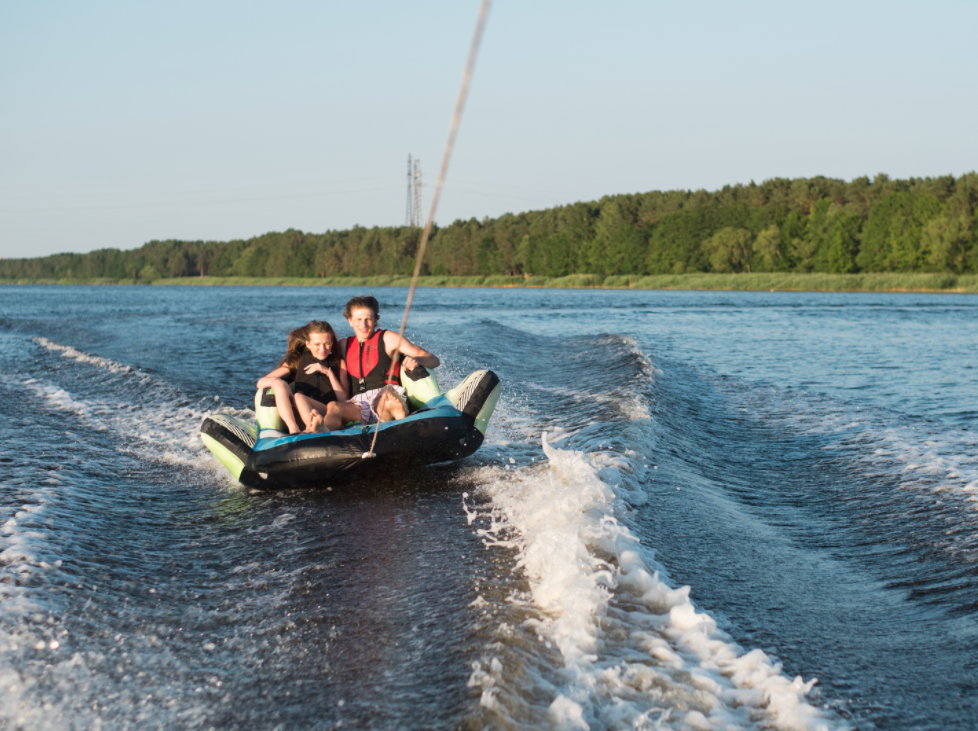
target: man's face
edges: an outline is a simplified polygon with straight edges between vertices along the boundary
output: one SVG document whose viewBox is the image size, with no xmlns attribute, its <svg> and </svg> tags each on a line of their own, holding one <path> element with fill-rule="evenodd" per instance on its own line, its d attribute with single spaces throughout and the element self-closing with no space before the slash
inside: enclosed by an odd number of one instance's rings
<svg viewBox="0 0 978 731">
<path fill-rule="evenodd" d="M 348 320 L 355 333 L 358 340 L 362 341 L 367 339 L 373 335 L 377 322 L 373 312 L 370 308 L 359 308 L 353 310 Z"/>
</svg>

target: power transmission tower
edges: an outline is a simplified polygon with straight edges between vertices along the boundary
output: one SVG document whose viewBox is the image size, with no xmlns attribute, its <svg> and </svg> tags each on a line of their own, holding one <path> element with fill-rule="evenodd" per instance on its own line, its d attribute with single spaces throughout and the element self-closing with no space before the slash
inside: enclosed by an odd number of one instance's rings
<svg viewBox="0 0 978 731">
<path fill-rule="evenodd" d="M 424 224 L 423 216 L 422 193 L 422 175 L 419 159 L 415 159 L 413 170 L 413 218 L 412 225 L 416 227 L 422 227 Z"/>
<path fill-rule="evenodd" d="M 405 225 L 409 226 L 413 225 L 413 204 L 412 181 L 412 176 L 413 172 L 412 167 L 412 158 L 409 153 L 407 164 L 407 193 L 406 214 Z"/>
</svg>

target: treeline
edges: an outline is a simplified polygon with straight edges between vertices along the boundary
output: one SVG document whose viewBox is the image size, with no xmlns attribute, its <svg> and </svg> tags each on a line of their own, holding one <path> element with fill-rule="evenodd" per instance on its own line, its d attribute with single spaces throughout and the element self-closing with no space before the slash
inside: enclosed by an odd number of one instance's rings
<svg viewBox="0 0 978 731">
<path fill-rule="evenodd" d="M 818 272 L 843 274 L 865 272 L 945 272 L 959 274 L 978 272 L 978 173 L 968 175 L 894 180 L 885 175 L 844 181 L 820 177 L 805 179 L 772 179 L 760 184 L 728 186 L 718 191 L 673 191 L 609 196 L 596 201 L 486 219 L 462 221 L 435 230 L 427 252 L 424 274 L 436 276 L 516 276 L 563 277 L 574 274 L 615 275 L 656 275 L 701 272 Z M 134 250 L 103 249 L 85 254 L 65 254 L 29 259 L 0 259 L 0 279 L 106 279 L 151 281 L 162 278 L 202 276 L 282 277 L 403 276 L 411 273 L 421 232 L 413 227 L 359 228 L 315 234 L 293 230 L 228 242 L 152 241 Z"/>
</svg>

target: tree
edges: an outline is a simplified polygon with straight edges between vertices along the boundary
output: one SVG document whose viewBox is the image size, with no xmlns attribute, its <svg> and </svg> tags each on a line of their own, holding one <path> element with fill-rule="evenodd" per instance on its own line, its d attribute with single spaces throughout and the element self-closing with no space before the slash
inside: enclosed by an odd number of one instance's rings
<svg viewBox="0 0 978 731">
<path fill-rule="evenodd" d="M 783 244 L 781 232 L 777 225 L 772 224 L 760 232 L 757 236 L 754 243 L 754 271 L 765 272 L 776 271 L 782 268 L 787 261 L 783 251 Z"/>
<path fill-rule="evenodd" d="M 459 276 L 522 273 L 554 277 L 577 273 L 623 274 L 703 272 L 712 270 L 873 272 L 941 270 L 964 273 L 978 270 L 978 172 L 957 177 L 893 179 L 883 175 L 846 181 L 827 178 L 773 179 L 757 184 L 724 186 L 721 190 L 669 191 L 617 195 L 548 209 L 461 221 L 433 230 L 425 263 L 429 270 Z M 132 251 L 105 249 L 84 254 L 61 254 L 33 259 L 0 260 L 0 279 L 127 278 L 146 269 L 165 276 L 195 276 L 205 269 L 210 276 L 328 276 L 411 273 L 421 231 L 410 227 L 357 227 L 315 234 L 292 230 L 225 242 L 154 240 Z M 751 233 L 751 246 L 730 238 L 732 229 Z"/>
<path fill-rule="evenodd" d="M 828 197 L 823 197 L 812 204 L 805 226 L 802 238 L 805 242 L 796 248 L 798 255 L 798 266 L 804 271 L 823 271 L 828 268 L 827 257 L 831 242 L 833 224 L 842 211 L 841 207 L 832 199 Z"/>
<path fill-rule="evenodd" d="M 577 252 L 570 234 L 564 233 L 556 233 L 546 238 L 542 243 L 541 247 L 543 254 L 543 268 L 540 274 L 550 277 L 561 277 L 574 273 L 577 259 Z"/>
<path fill-rule="evenodd" d="M 814 268 L 814 262 L 818 249 L 818 243 L 807 240 L 803 238 L 796 237 L 791 240 L 791 253 L 796 263 L 795 266 L 796 270 L 802 272 L 811 272 Z"/>
<path fill-rule="evenodd" d="M 921 248 L 927 252 L 929 262 L 937 271 L 949 271 L 955 273 L 961 273 L 965 271 L 971 247 L 971 220 L 963 216 L 949 216 L 942 215 L 931 220 L 923 228 L 921 240 Z"/>
<path fill-rule="evenodd" d="M 151 265 L 147 265 L 138 271 L 138 279 L 142 280 L 151 281 L 161 278 L 159 271 Z"/>
<path fill-rule="evenodd" d="M 750 232 L 741 228 L 725 227 L 715 234 L 705 242 L 705 247 L 709 253 L 710 262 L 714 271 L 721 272 L 750 272 L 753 252 L 753 238 Z"/>
<path fill-rule="evenodd" d="M 835 273 L 853 273 L 858 271 L 857 259 L 859 251 L 859 239 L 862 220 L 860 216 L 854 215 L 840 215 L 833 222 L 830 228 L 829 235 L 830 242 L 827 254 L 828 271 Z"/>
<path fill-rule="evenodd" d="M 888 194 L 874 204 L 864 228 L 861 247 L 857 262 L 862 271 L 920 271 L 928 266 L 927 255 L 921 246 L 922 228 L 933 218 L 941 213 L 943 206 L 935 196 L 919 194 L 911 191 L 896 191 Z"/>
</svg>

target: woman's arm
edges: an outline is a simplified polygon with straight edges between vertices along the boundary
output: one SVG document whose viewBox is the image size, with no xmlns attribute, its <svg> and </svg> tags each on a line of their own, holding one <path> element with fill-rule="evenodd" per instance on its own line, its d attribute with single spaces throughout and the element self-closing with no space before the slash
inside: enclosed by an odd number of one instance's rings
<svg viewBox="0 0 978 731">
<path fill-rule="evenodd" d="M 338 358 L 338 374 L 331 368 L 327 369 L 327 373 L 334 391 L 339 401 L 346 401 L 349 397 L 349 387 L 348 374 L 344 358 Z"/>
<path fill-rule="evenodd" d="M 436 356 L 410 342 L 405 336 L 400 344 L 400 351 L 404 357 L 404 365 L 407 370 L 411 370 L 418 364 L 430 368 L 437 368 L 440 364 L 440 359 Z M 384 333 L 385 346 L 388 354 L 391 358 L 398 347 L 399 335 L 389 330 Z"/>
<path fill-rule="evenodd" d="M 264 388 L 271 387 L 275 380 L 284 380 L 290 373 L 290 369 L 285 366 L 281 366 L 257 381 L 256 388 Z"/>
</svg>

